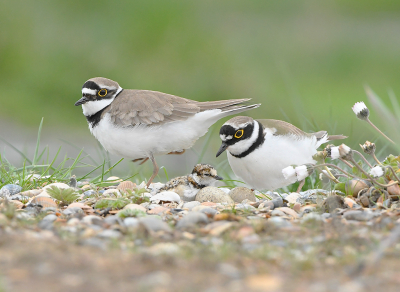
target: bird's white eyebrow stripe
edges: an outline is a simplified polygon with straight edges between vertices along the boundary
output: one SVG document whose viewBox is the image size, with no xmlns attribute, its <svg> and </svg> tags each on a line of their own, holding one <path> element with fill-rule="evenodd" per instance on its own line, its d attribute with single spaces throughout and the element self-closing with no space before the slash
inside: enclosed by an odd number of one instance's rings
<svg viewBox="0 0 400 292">
<path fill-rule="evenodd" d="M 84 88 L 82 88 L 82 94 L 85 94 L 96 95 L 97 91 L 92 89 Z"/>
</svg>

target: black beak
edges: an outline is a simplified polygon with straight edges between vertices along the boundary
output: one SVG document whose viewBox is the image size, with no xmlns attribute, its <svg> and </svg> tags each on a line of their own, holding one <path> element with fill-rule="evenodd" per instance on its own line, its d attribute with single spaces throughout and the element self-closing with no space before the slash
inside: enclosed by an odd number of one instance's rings
<svg viewBox="0 0 400 292">
<path fill-rule="evenodd" d="M 82 97 L 82 98 L 78 100 L 75 104 L 75 106 L 78 106 L 84 104 L 89 101 L 86 97 Z"/>
<path fill-rule="evenodd" d="M 226 150 L 229 145 L 224 142 L 223 141 L 216 155 L 216 157 L 217 157 Z"/>
<path fill-rule="evenodd" d="M 223 180 L 223 178 L 217 175 L 218 176 L 213 177 L 217 180 Z"/>
</svg>

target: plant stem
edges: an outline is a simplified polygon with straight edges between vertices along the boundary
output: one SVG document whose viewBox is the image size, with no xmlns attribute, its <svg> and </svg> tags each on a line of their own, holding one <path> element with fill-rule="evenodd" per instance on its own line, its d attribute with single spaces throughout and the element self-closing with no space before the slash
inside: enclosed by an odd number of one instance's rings
<svg viewBox="0 0 400 292">
<path fill-rule="evenodd" d="M 376 153 L 373 153 L 371 154 L 375 161 L 380 165 L 382 165 L 382 164 L 377 158 L 375 154 Z"/>
<path fill-rule="evenodd" d="M 351 150 L 354 152 L 358 154 L 371 169 L 372 167 L 372 166 L 368 161 L 360 152 L 356 150 Z"/>
<path fill-rule="evenodd" d="M 368 119 L 370 118 L 367 118 L 366 121 L 374 128 L 383 136 L 392 143 L 395 144 L 392 140 L 388 137 L 377 127 Z"/>
</svg>

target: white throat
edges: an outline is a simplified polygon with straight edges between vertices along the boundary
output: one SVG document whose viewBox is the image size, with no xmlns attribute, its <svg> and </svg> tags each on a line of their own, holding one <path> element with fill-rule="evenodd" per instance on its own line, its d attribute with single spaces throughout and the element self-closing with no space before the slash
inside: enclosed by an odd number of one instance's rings
<svg viewBox="0 0 400 292">
<path fill-rule="evenodd" d="M 91 116 L 103 109 L 112 103 L 112 102 L 118 94 L 122 91 L 122 90 L 121 86 L 113 97 L 109 99 L 105 99 L 99 100 L 90 101 L 82 105 L 83 113 L 86 116 Z"/>
<path fill-rule="evenodd" d="M 258 137 L 259 131 L 259 123 L 256 121 L 254 121 L 254 126 L 252 134 L 249 139 L 242 140 L 228 147 L 227 149 L 231 154 L 235 155 L 239 155 L 245 152 L 246 151 L 254 144 Z"/>
</svg>

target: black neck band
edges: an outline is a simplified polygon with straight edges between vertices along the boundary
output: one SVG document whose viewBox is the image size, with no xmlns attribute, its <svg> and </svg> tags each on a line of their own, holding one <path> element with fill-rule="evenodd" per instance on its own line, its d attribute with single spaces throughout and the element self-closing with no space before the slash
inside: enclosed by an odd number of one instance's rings
<svg viewBox="0 0 400 292">
<path fill-rule="evenodd" d="M 101 118 L 101 116 L 104 111 L 108 106 L 105 107 L 94 114 L 90 116 L 86 116 L 86 118 L 88 122 L 92 127 L 93 128 L 100 122 Z M 114 99 L 124 90 L 122 88 L 121 91 L 116 95 Z"/>
<path fill-rule="evenodd" d="M 265 141 L 264 132 L 263 126 L 257 121 L 256 122 L 258 123 L 259 127 L 258 136 L 256 140 L 249 148 L 249 149 L 242 153 L 238 155 L 236 155 L 232 153 L 229 153 L 233 156 L 237 158 L 242 158 L 246 156 L 252 152 L 256 149 L 261 146 L 261 144 Z"/>
</svg>

